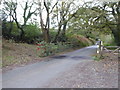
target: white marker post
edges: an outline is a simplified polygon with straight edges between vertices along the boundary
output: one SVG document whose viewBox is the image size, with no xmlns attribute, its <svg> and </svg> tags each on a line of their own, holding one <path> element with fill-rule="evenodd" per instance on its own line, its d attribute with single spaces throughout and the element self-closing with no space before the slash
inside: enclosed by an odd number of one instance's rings
<svg viewBox="0 0 120 90">
<path fill-rule="evenodd" d="M 99 57 L 102 57 L 103 46 L 103 42 L 101 41 L 100 40 L 97 44 L 97 54 L 101 56 Z"/>
<path fill-rule="evenodd" d="M 97 54 L 99 54 L 99 45 L 97 45 Z"/>
</svg>

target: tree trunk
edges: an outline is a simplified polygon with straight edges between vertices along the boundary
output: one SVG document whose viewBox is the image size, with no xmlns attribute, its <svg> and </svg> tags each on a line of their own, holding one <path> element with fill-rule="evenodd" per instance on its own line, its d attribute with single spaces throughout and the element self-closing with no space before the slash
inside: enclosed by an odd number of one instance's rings
<svg viewBox="0 0 120 90">
<path fill-rule="evenodd" d="M 119 12 L 120 6 L 120 2 L 119 0 L 118 5 L 116 9 L 117 15 L 116 23 L 117 21 L 117 27 L 114 34 L 116 44 L 119 46 L 120 46 L 120 10 Z"/>
<path fill-rule="evenodd" d="M 58 30 L 58 31 L 53 42 L 56 43 L 58 40 L 59 35 L 60 35 L 62 25 L 59 25 Z"/>
<path fill-rule="evenodd" d="M 63 37 L 65 37 L 66 31 L 67 22 L 65 22 L 63 28 L 61 35 Z"/>
<path fill-rule="evenodd" d="M 25 32 L 24 31 L 23 27 L 25 26 L 21 26 L 17 20 L 17 18 L 12 15 L 12 16 L 16 23 L 18 29 L 22 30 L 21 31 L 20 35 L 19 40 L 23 41 Z M 16 17 L 16 12 L 14 12 L 15 14 Z"/>
<path fill-rule="evenodd" d="M 116 9 L 115 10 L 113 5 L 112 8 L 112 13 L 115 19 L 117 24 L 116 29 L 112 30 L 114 29 L 111 29 L 115 40 L 115 42 L 119 47 L 120 45 L 120 2 L 119 0 L 117 7 L 116 5 Z"/>
<path fill-rule="evenodd" d="M 117 31 L 116 31 L 116 34 L 114 36 L 115 37 L 115 41 L 117 45 L 120 46 L 120 22 L 118 23 L 118 25 L 117 25 Z M 120 21 L 120 20 L 119 20 Z"/>
<path fill-rule="evenodd" d="M 11 34 L 13 27 L 13 21 L 10 21 L 10 27 L 8 32 L 8 36 L 10 39 L 12 35 Z"/>
<path fill-rule="evenodd" d="M 46 28 L 45 27 L 43 31 L 42 29 L 43 33 L 44 41 L 48 43 L 50 42 L 49 33 L 48 29 Z"/>
<path fill-rule="evenodd" d="M 11 16 L 10 17 L 10 25 L 8 33 L 8 38 L 11 38 L 11 34 L 13 27 L 13 21 Z M 11 12 L 10 14 L 11 15 Z"/>
<path fill-rule="evenodd" d="M 20 40 L 23 41 L 24 41 L 24 37 L 25 33 L 23 29 L 21 27 L 20 31 L 21 30 L 20 36 Z"/>
<path fill-rule="evenodd" d="M 120 46 L 120 0 L 118 3 L 117 10 L 116 8 L 118 18 L 117 21 L 117 30 L 116 35 L 117 33 L 116 39 L 115 37 L 117 45 Z"/>
</svg>

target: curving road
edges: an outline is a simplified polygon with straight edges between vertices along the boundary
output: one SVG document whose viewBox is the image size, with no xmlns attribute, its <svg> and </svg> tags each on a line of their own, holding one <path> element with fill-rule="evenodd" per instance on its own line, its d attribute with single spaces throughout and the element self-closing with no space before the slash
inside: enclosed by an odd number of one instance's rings
<svg viewBox="0 0 120 90">
<path fill-rule="evenodd" d="M 15 69 L 8 71 L 2 74 L 2 87 L 5 88 L 40 88 L 53 87 L 57 88 L 62 87 L 80 87 L 78 86 L 71 86 L 73 85 L 72 83 L 68 85 L 70 78 L 77 77 L 73 74 L 72 74 L 69 76 L 69 73 L 76 71 L 73 69 L 76 68 L 78 70 L 83 70 L 82 68 L 89 64 L 86 63 L 93 62 L 91 55 L 95 54 L 97 46 L 91 46 L 84 48 L 83 48 L 69 53 L 57 56 L 54 56 L 46 60 L 36 63 L 24 66 L 25 67 L 19 67 Z M 67 81 L 67 78 L 66 81 L 68 82 L 62 82 L 60 83 L 61 80 L 58 80 L 62 78 L 60 77 L 66 77 L 64 76 L 68 74 L 69 77 Z M 81 72 L 81 75 L 80 72 L 75 72 L 77 76 L 78 73 L 79 77 L 77 78 L 85 76 L 84 75 L 84 72 Z M 79 79 L 75 78 L 73 79 L 77 79 L 73 81 L 77 81 Z M 112 87 L 117 87 L 116 84 Z M 78 68 L 75 67 L 78 66 L 82 66 Z M 57 84 L 55 83 L 60 82 Z M 64 85 L 60 84 L 63 83 Z M 55 80 L 58 79 L 57 81 Z M 67 86 L 64 86 L 65 85 Z"/>
</svg>

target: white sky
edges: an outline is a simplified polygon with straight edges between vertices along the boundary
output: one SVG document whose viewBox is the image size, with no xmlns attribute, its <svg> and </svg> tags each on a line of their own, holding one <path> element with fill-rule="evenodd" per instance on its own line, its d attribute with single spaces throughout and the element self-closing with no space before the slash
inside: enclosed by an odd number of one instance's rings
<svg viewBox="0 0 120 90">
<path fill-rule="evenodd" d="M 19 19 L 18 17 L 19 22 L 21 22 L 22 24 L 23 20 L 22 18 L 23 12 L 23 10 L 20 5 L 18 5 L 19 8 L 17 9 L 18 15 Z M 75 1 L 79 1 L 75 4 L 83 4 L 84 1 L 92 1 L 90 0 L 77 0 Z M 20 3 L 19 4 L 22 4 L 23 8 L 24 6 L 24 2 L 28 0 L 18 0 L 16 0 Z M 46 19 L 46 12 L 43 12 L 43 16 L 42 14 L 43 17 L 44 23 Z M 37 16 L 32 16 L 32 18 L 36 18 L 38 22 L 41 21 L 39 19 L 39 15 L 36 17 Z M 53 6 L 55 2 L 56 4 L 56 0 L 53 0 L 52 4 L 53 2 Z M 59 0 L 59 1 L 63 1 L 64 0 Z M 29 1 L 33 1 L 31 0 L 29 0 Z M 71 0 L 72 2 L 74 0 Z M 65 0 L 66 2 L 67 0 Z M 70 0 L 68 0 L 69 1 L 70 1 Z M 80 3 L 78 3 L 78 2 L 79 2 Z M 33 9 L 34 9 L 34 8 L 33 7 Z"/>
<path fill-rule="evenodd" d="M 17 0 L 18 1 L 19 5 L 18 4 L 17 15 L 18 15 L 18 20 L 19 20 L 19 22 L 23 22 L 22 15 L 23 15 L 23 9 L 21 8 L 20 4 L 24 7 L 25 4 L 25 1 L 27 1 L 27 0 Z M 111 1 L 111 2 L 117 2 L 117 1 L 120 1 L 120 0 L 76 0 L 76 6 L 77 4 L 81 4 L 82 5 L 84 2 L 95 1 L 96 2 L 97 1 L 97 2 L 108 2 Z M 43 13 L 43 19 L 44 19 L 44 22 L 46 20 L 46 12 Z M 33 16 L 32 18 L 36 18 L 39 23 L 39 15 L 38 16 Z M 56 1 L 56 0 L 53 0 L 52 4 L 53 3 L 53 6 Z M 59 0 L 59 1 L 70 1 L 70 0 Z M 29 2 L 33 0 L 28 0 Z M 34 10 L 35 8 L 31 9 Z M 72 2 L 73 0 L 71 0 Z M 35 5 L 34 6 L 35 7 Z M 16 1 L 16 0 L 15 0 Z"/>
</svg>

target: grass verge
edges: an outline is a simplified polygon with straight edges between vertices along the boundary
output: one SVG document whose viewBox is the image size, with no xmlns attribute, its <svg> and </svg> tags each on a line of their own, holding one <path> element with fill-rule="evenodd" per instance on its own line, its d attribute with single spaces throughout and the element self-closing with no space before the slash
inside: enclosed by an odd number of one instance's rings
<svg viewBox="0 0 120 90">
<path fill-rule="evenodd" d="M 24 43 L 18 43 L 10 42 L 7 40 L 3 40 L 2 47 L 2 51 L 1 49 L 2 53 L 2 65 L 1 63 L 3 70 L 4 71 L 15 68 L 16 67 L 23 66 L 27 64 L 38 62 L 50 57 L 51 56 L 43 57 L 39 57 L 37 53 L 37 45 L 32 45 Z M 70 48 L 72 49 L 68 49 L 64 51 L 61 51 L 61 52 L 54 54 L 57 55 L 73 51 L 79 48 Z"/>
</svg>

